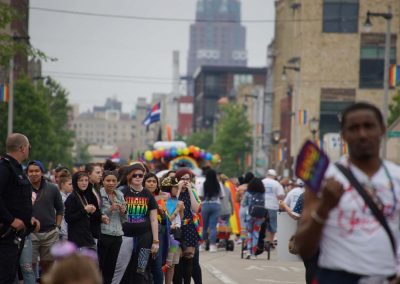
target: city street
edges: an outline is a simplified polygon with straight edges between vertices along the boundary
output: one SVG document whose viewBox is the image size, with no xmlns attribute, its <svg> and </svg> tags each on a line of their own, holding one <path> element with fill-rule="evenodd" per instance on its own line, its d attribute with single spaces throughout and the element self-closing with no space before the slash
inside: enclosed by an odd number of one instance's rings
<svg viewBox="0 0 400 284">
<path fill-rule="evenodd" d="M 305 270 L 302 262 L 286 262 L 277 260 L 276 250 L 272 251 L 270 261 L 265 254 L 260 255 L 257 260 L 246 260 L 240 258 L 240 246 L 236 246 L 234 252 L 229 252 L 219 249 L 218 253 L 201 252 L 200 257 L 203 279 L 203 283 L 208 284 L 216 284 L 223 283 L 227 284 L 256 283 L 297 283 L 301 284 L 305 283 L 304 276 Z"/>
</svg>

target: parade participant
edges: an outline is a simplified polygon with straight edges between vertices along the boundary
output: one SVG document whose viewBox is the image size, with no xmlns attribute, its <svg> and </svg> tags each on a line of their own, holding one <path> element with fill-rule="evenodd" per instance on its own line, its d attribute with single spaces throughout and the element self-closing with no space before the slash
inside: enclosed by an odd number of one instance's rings
<svg viewBox="0 0 400 284">
<path fill-rule="evenodd" d="M 247 245 L 246 258 L 256 259 L 256 255 L 261 225 L 265 219 L 265 214 L 251 216 L 251 214 L 249 214 L 246 227 L 248 232 L 246 243 Z M 248 187 L 242 201 L 242 206 L 251 210 L 254 205 L 252 201 L 258 199 L 262 201 L 262 206 L 265 206 L 264 196 L 265 192 L 264 186 L 261 180 L 257 178 L 253 178 L 248 185 Z"/>
<path fill-rule="evenodd" d="M 92 204 L 96 207 L 96 211 L 90 215 L 90 223 L 91 231 L 96 243 L 97 243 L 101 232 L 101 222 L 109 222 L 107 215 L 101 215 L 101 206 L 102 208 L 100 191 L 102 174 L 102 168 L 97 164 L 93 163 L 85 164 L 85 172 L 88 174 L 90 186 L 90 190 L 85 191 L 85 197 L 87 198 L 88 202 Z"/>
<path fill-rule="evenodd" d="M 140 284 L 145 282 L 145 273 L 150 254 L 154 255 L 158 252 L 159 246 L 158 231 L 157 210 L 158 206 L 152 194 L 142 186 L 145 169 L 139 162 L 127 167 L 127 178 L 128 186 L 124 186 L 120 189 L 124 196 L 127 207 L 128 220 L 123 225 L 124 234 L 116 266 L 112 283 L 125 283 L 129 284 L 136 283 Z"/>
<path fill-rule="evenodd" d="M 68 168 L 64 166 L 59 166 L 55 168 L 54 173 L 54 183 L 57 185 L 59 185 L 59 181 L 60 175 L 61 173 L 66 171 L 70 172 Z"/>
<path fill-rule="evenodd" d="M 116 190 L 117 185 L 118 173 L 116 169 L 110 171 L 105 164 L 105 167 L 102 180 L 103 188 L 100 189 L 100 193 L 102 198 L 102 207 L 101 209 L 103 214 L 108 216 L 109 222 L 101 224 L 101 235 L 97 245 L 98 249 L 99 265 L 103 278 L 103 284 L 111 284 L 116 264 L 122 241 L 123 230 L 122 229 L 122 224 L 127 220 L 126 205 L 123 194 L 120 191 Z"/>
<path fill-rule="evenodd" d="M 67 198 L 65 202 L 65 219 L 68 225 L 68 240 L 72 242 L 79 247 L 85 247 L 93 249 L 96 249 L 95 242 L 90 227 L 90 215 L 96 213 L 96 207 L 88 201 L 84 191 L 91 190 L 91 186 L 89 184 L 89 178 L 87 173 L 83 171 L 79 171 L 73 175 L 72 179 L 73 191 Z"/>
<path fill-rule="evenodd" d="M 59 176 L 58 181 L 59 179 L 58 187 L 59 187 L 63 203 L 64 205 L 66 200 L 70 193 L 72 193 L 73 189 L 72 184 L 72 179 L 71 175 L 69 171 L 65 169 L 60 172 L 59 171 Z M 68 226 L 65 220 L 65 219 L 64 215 L 61 224 L 60 235 L 59 233 L 60 240 L 67 240 L 68 238 Z"/>
<path fill-rule="evenodd" d="M 233 213 L 234 207 L 232 200 L 232 197 L 231 192 L 229 188 L 225 186 L 225 182 L 229 180 L 227 176 L 223 174 L 220 174 L 219 177 L 223 186 L 224 192 L 224 196 L 221 201 L 221 208 L 220 217 L 225 223 L 225 224 L 229 226 L 229 221 L 230 217 Z"/>
<path fill-rule="evenodd" d="M 13 133 L 6 138 L 6 154 L 0 159 L 0 255 L 0 283 L 3 284 L 13 283 L 16 278 L 19 254 L 19 242 L 15 242 L 17 237 L 21 237 L 22 242 L 24 238 L 24 230 L 30 230 L 35 227 L 37 232 L 40 228 L 40 222 L 32 216 L 32 188 L 28 178 L 23 170 L 21 163 L 29 157 L 30 145 L 28 138 L 24 135 L 19 133 Z"/>
<path fill-rule="evenodd" d="M 275 235 L 277 231 L 277 214 L 279 207 L 279 200 L 283 200 L 284 196 L 284 190 L 282 186 L 276 179 L 277 175 L 275 170 L 269 169 L 266 176 L 262 181 L 265 189 L 265 205 L 268 210 L 269 221 L 267 228 L 268 241 L 272 249 L 274 247 L 273 243 Z"/>
<path fill-rule="evenodd" d="M 246 228 L 247 224 L 247 216 L 248 208 L 242 206 L 242 200 L 245 193 L 247 189 L 249 182 L 254 178 L 254 174 L 250 172 L 247 172 L 244 177 L 244 178 L 241 179 L 242 181 L 238 188 L 237 188 L 235 201 L 236 200 L 240 205 L 239 216 L 240 220 L 241 232 L 240 231 L 241 236 L 241 240 L 247 238 L 247 232 Z M 239 244 L 243 241 L 239 240 L 238 244 Z"/>
<path fill-rule="evenodd" d="M 174 177 L 167 177 L 163 179 L 161 188 L 163 192 L 166 192 L 170 194 L 170 198 L 166 202 L 166 215 L 168 216 L 171 228 L 171 235 L 169 241 L 170 241 L 167 259 L 166 261 L 165 280 L 165 284 L 171 284 L 173 278 L 175 265 L 179 264 L 179 262 L 181 251 L 179 245 L 182 237 L 181 230 L 181 222 L 183 215 L 184 205 L 182 201 L 179 201 L 179 195 L 178 180 Z"/>
<path fill-rule="evenodd" d="M 344 141 L 348 143 L 350 156 L 341 158 L 339 165 L 330 165 L 325 175 L 326 178 L 318 194 L 306 189 L 304 197 L 305 201 L 299 229 L 296 235 L 296 241 L 302 258 L 309 258 L 316 254 L 319 248 L 320 253 L 318 263 L 317 281 L 322 284 L 329 283 L 385 283 L 396 275 L 396 261 L 395 254 L 396 246 L 392 243 L 389 231 L 397 240 L 399 233 L 399 224 L 400 168 L 396 165 L 380 158 L 379 153 L 381 140 L 386 130 L 382 115 L 378 108 L 368 103 L 354 103 L 343 111 L 341 122 L 341 134 Z M 339 168 L 342 164 L 345 173 L 352 173 L 361 186 L 357 186 L 355 181 L 349 181 Z M 369 197 L 373 202 L 368 206 L 365 200 Z M 374 203 L 378 210 L 372 213 L 371 209 Z M 388 225 L 387 230 L 381 225 L 385 220 Z M 374 216 L 384 215 L 380 221 Z M 364 190 L 366 194 L 363 198 L 360 193 Z"/>
<path fill-rule="evenodd" d="M 164 239 L 168 240 L 166 238 L 167 230 L 166 225 L 165 203 L 164 198 L 160 192 L 159 181 L 157 176 L 153 173 L 147 173 L 143 180 L 143 185 L 152 194 L 156 201 L 158 205 L 157 213 L 158 225 L 158 231 L 159 249 L 156 255 L 150 259 L 150 268 L 153 279 L 154 284 L 163 284 L 164 280 L 162 268 L 163 264 L 163 253 L 164 247 L 167 243 L 164 244 Z"/>
<path fill-rule="evenodd" d="M 225 195 L 225 191 L 223 186 L 218 179 L 216 171 L 210 168 L 206 173 L 205 180 L 203 184 L 200 188 L 198 192 L 199 197 L 202 201 L 202 212 L 204 235 L 205 235 L 204 240 L 210 242 L 209 252 L 216 252 L 217 250 L 216 241 L 217 237 L 217 231 L 216 227 L 221 210 L 221 200 Z M 210 233 L 208 235 L 208 228 Z"/>
<path fill-rule="evenodd" d="M 297 179 L 295 183 L 295 187 L 288 192 L 284 200 L 284 202 L 289 208 L 293 210 L 295 206 L 300 195 L 304 193 L 304 183 L 301 179 Z"/>
<path fill-rule="evenodd" d="M 175 271 L 173 281 L 175 284 L 184 282 L 184 284 L 190 284 L 193 267 L 193 258 L 196 248 L 201 237 L 199 218 L 197 214 L 199 211 L 200 205 L 200 201 L 194 188 L 191 182 L 193 174 L 189 169 L 183 168 L 177 171 L 175 176 L 178 181 L 178 186 L 180 191 L 179 200 L 184 202 L 184 214 L 181 227 L 182 233 L 181 245 L 183 253 L 183 257 L 179 260 L 179 269 Z"/>
<path fill-rule="evenodd" d="M 39 231 L 31 235 L 32 243 L 32 258 L 34 269 L 38 264 L 38 260 L 40 257 L 40 267 L 42 273 L 46 273 L 50 268 L 54 261 L 49 249 L 59 240 L 59 233 L 64 213 L 64 206 L 60 192 L 57 186 L 46 181 L 43 176 L 45 171 L 42 162 L 35 160 L 28 163 L 26 171 L 29 179 L 32 185 L 33 191 L 36 195 L 35 201 L 33 207 L 33 216 L 40 221 L 41 227 Z"/>
<path fill-rule="evenodd" d="M 57 262 L 48 274 L 44 278 L 43 283 L 46 284 L 103 284 L 101 276 L 97 266 L 95 262 L 87 256 L 83 255 L 74 254 Z"/>
</svg>

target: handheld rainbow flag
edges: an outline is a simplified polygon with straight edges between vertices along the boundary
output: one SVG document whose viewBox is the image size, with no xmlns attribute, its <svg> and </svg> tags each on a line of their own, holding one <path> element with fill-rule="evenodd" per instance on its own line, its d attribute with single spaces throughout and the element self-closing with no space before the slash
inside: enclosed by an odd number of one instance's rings
<svg viewBox="0 0 400 284">
<path fill-rule="evenodd" d="M 307 123 L 307 111 L 305 110 L 302 110 L 298 111 L 298 123 L 301 125 L 306 125 Z"/>
<path fill-rule="evenodd" d="M 315 193 L 319 191 L 325 173 L 328 167 L 329 163 L 329 159 L 327 155 L 321 150 L 320 150 L 316 144 L 308 140 L 305 143 L 301 149 L 297 159 L 296 164 L 295 173 L 298 178 L 302 179 L 307 186 Z"/>
<path fill-rule="evenodd" d="M 7 84 L 1 84 L 0 87 L 0 102 L 8 102 L 9 98 L 9 88 Z"/>
<path fill-rule="evenodd" d="M 390 66 L 389 77 L 389 86 L 394 88 L 395 87 L 398 85 L 400 85 L 400 65 L 396 65 L 394 64 Z"/>
</svg>

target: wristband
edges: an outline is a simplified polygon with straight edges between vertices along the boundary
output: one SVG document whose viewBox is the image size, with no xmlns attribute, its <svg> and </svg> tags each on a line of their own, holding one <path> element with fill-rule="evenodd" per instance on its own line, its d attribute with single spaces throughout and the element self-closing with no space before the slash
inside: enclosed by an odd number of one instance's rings
<svg viewBox="0 0 400 284">
<path fill-rule="evenodd" d="M 326 220 L 322 218 L 318 215 L 316 211 L 312 211 L 311 213 L 311 217 L 317 224 L 324 225 L 326 221 Z"/>
<path fill-rule="evenodd" d="M 159 240 L 153 240 L 153 244 L 159 244 Z"/>
</svg>

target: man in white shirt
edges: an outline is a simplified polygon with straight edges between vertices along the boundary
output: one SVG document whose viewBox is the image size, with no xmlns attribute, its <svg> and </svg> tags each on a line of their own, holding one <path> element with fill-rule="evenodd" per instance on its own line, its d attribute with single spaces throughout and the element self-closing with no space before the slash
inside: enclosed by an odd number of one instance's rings
<svg viewBox="0 0 400 284">
<path fill-rule="evenodd" d="M 290 191 L 289 191 L 284 200 L 284 203 L 292 210 L 293 210 L 299 197 L 303 192 L 304 194 L 304 183 L 301 179 L 297 179 L 295 183 L 295 187 Z"/>
<path fill-rule="evenodd" d="M 331 164 L 326 173 L 324 183 L 318 194 L 306 190 L 304 194 L 305 202 L 299 229 L 296 235 L 296 240 L 301 256 L 306 259 L 311 257 L 320 251 L 318 263 L 319 271 L 315 274 L 319 284 L 332 283 L 388 283 L 396 277 L 396 260 L 388 234 L 375 217 L 364 200 L 354 187 L 335 165 Z M 377 107 L 368 103 L 355 103 L 347 108 L 342 114 L 341 129 L 342 137 L 349 147 L 349 157 L 343 157 L 339 163 L 348 168 L 381 210 L 395 238 L 399 240 L 400 192 L 400 167 L 390 162 L 380 159 L 379 154 L 381 138 L 386 132 L 385 124 L 381 113 Z"/>
<path fill-rule="evenodd" d="M 275 235 L 277 231 L 277 214 L 279 207 L 279 200 L 283 200 L 284 196 L 284 190 L 282 186 L 276 179 L 277 175 L 275 170 L 269 169 L 266 176 L 262 181 L 265 189 L 265 206 L 268 210 L 269 221 L 267 229 L 268 240 L 271 246 L 273 246 L 273 242 Z"/>
</svg>

